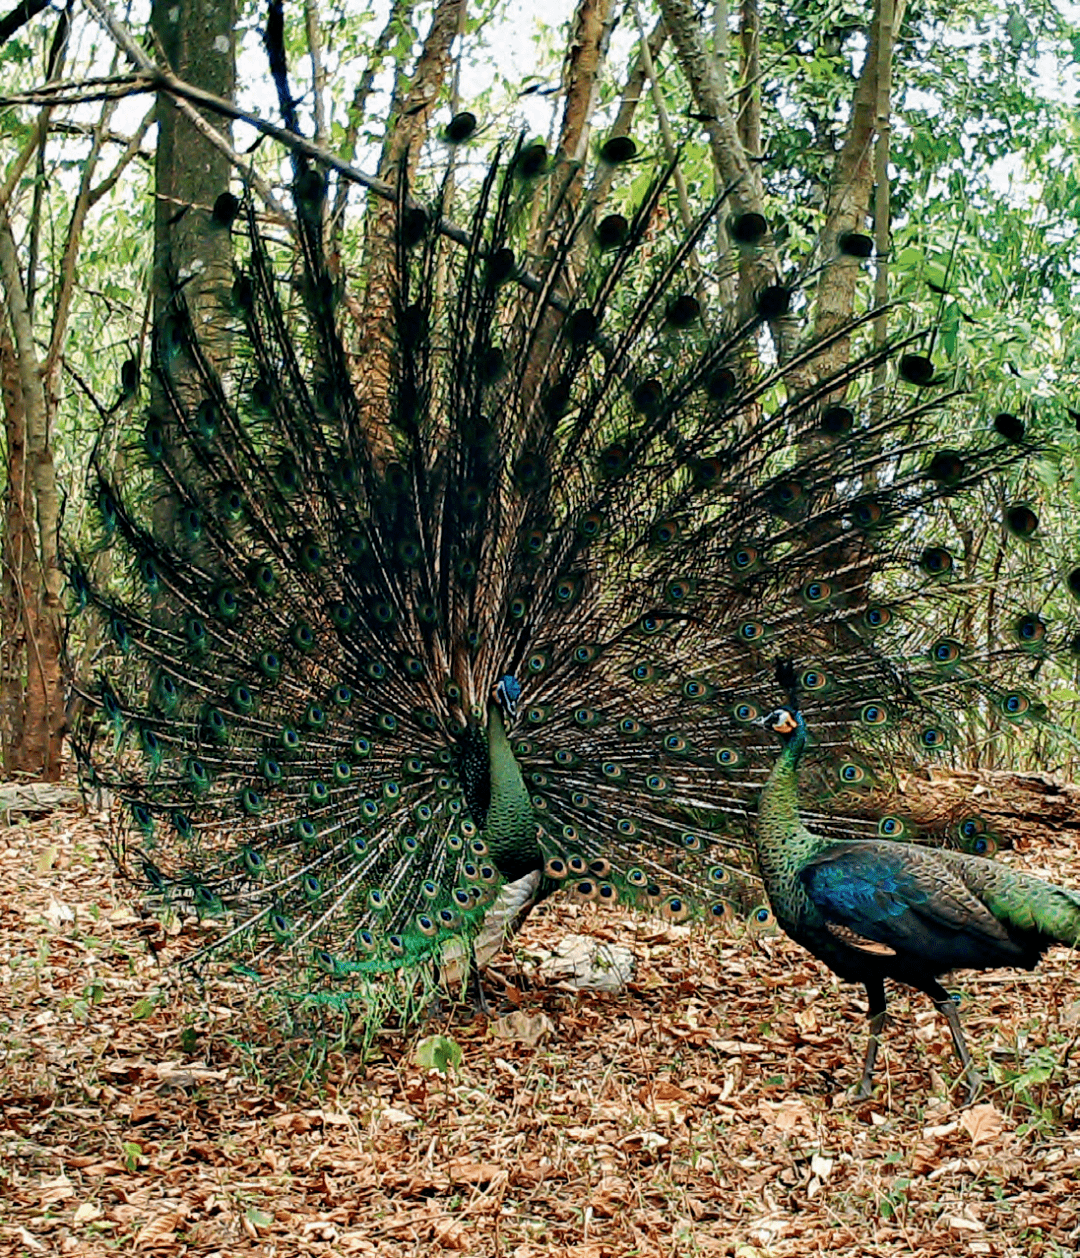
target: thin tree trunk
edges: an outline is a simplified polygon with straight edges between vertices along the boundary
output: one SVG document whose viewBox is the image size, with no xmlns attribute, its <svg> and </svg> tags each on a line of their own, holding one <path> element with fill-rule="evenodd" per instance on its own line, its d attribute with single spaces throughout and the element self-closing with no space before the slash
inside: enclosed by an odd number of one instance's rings
<svg viewBox="0 0 1080 1258">
<path fill-rule="evenodd" d="M 564 186 L 568 207 L 575 207 L 580 198 L 581 174 L 587 154 L 592 118 L 611 31 L 613 0 L 579 0 L 564 69 L 565 105 L 556 157 L 559 168 L 556 173 L 562 196 Z"/>
<path fill-rule="evenodd" d="M 614 122 L 608 134 L 609 138 L 629 135 L 633 120 L 649 75 L 646 65 L 647 60 L 655 61 L 666 43 L 667 35 L 662 19 L 656 22 L 643 45 L 639 45 L 639 53 L 630 71 L 620 97 L 620 106 Z M 591 190 L 593 202 L 597 209 L 606 201 L 609 194 L 614 172 L 614 167 L 605 167 L 599 172 Z"/>
<path fill-rule="evenodd" d="M 896 1 L 886 35 L 887 40 L 882 67 L 882 3 L 877 3 L 871 25 L 866 56 L 853 96 L 850 118 L 843 144 L 835 162 L 826 199 L 826 220 L 819 245 L 822 258 L 835 258 L 839 237 L 846 232 L 865 232 L 868 220 L 874 179 L 873 138 L 881 120 L 887 126 L 889 106 L 888 94 L 893 34 L 902 20 L 905 0 Z M 849 319 L 853 313 L 855 289 L 861 272 L 857 260 L 842 259 L 822 270 L 817 286 L 814 333 L 823 339 Z M 818 361 L 819 370 L 824 374 L 843 365 L 850 355 L 847 339 L 836 342 Z M 877 224 L 878 243 L 887 238 L 888 224 Z"/>
<path fill-rule="evenodd" d="M 697 11 L 690 0 L 659 0 L 659 6 L 692 95 L 696 112 L 704 119 L 714 166 L 722 187 L 728 187 L 731 214 L 755 213 L 764 215 L 762 188 L 756 168 L 748 159 L 736 117 L 731 108 L 714 59 L 709 52 Z M 741 320 L 753 314 L 756 296 L 760 290 L 775 282 L 779 267 L 774 252 L 766 246 L 747 256 L 740 268 L 740 287 L 737 314 Z M 786 358 L 792 340 L 781 319 L 771 328 L 779 355 Z"/>
<path fill-rule="evenodd" d="M 364 367 L 362 400 L 368 420 L 367 439 L 374 457 L 383 460 L 392 456 L 393 447 L 389 424 L 390 386 L 393 370 L 391 353 L 396 275 L 395 237 L 396 207 L 393 202 L 374 196 L 369 198 L 365 227 L 365 283 L 358 353 Z M 424 46 L 407 91 L 396 94 L 394 116 L 389 124 L 380 161 L 379 176 L 389 181 L 404 179 L 410 184 L 415 174 L 420 146 L 428 131 L 431 116 L 449 74 L 451 45 L 459 29 L 465 0 L 439 0 Z"/>
<path fill-rule="evenodd" d="M 610 36 L 613 5 L 612 0 L 578 0 L 563 73 L 565 101 L 554 168 L 549 181 L 547 210 L 529 251 L 548 258 L 556 251 L 563 228 L 576 216 L 581 197 L 581 175 L 588 146 L 591 117 Z M 553 308 L 547 308 L 534 335 L 526 371 L 521 380 L 522 405 L 527 414 L 545 380 L 553 378 L 552 357 L 563 315 Z M 564 296 L 574 288 L 573 259 L 566 260 L 557 292 Z"/>
<path fill-rule="evenodd" d="M 759 157 L 761 153 L 761 116 L 759 79 L 760 75 L 759 43 L 760 39 L 760 17 L 757 0 L 742 0 L 741 13 L 742 79 L 744 84 L 739 93 L 739 134 L 746 154 L 750 157 Z"/>
<path fill-rule="evenodd" d="M 6 767 L 36 774 L 49 781 L 59 779 L 65 718 L 62 671 L 60 667 L 63 617 L 61 599 L 63 579 L 59 563 L 59 500 L 49 431 L 48 412 L 41 365 L 38 358 L 14 237 L 6 213 L 0 213 L 0 278 L 3 284 L 15 355 L 13 417 L 18 428 L 25 422 L 25 478 L 33 488 L 36 534 L 34 583 L 21 589 L 20 605 L 26 653 L 26 685 L 20 746 L 11 748 L 14 762 Z M 29 521 L 29 495 L 23 491 L 19 507 L 21 536 L 25 537 Z M 25 552 L 20 562 L 19 580 L 27 577 Z"/>
<path fill-rule="evenodd" d="M 29 519 L 32 509 L 28 492 L 26 464 L 26 419 L 16 353 L 6 327 L 0 325 L 0 383 L 2 387 L 6 443 L 6 477 L 3 522 L 2 571 L 0 575 L 0 733 L 0 758 L 6 772 L 25 769 L 22 756 L 25 732 L 26 652 L 27 641 L 24 605 L 27 591 L 37 591 L 38 581 L 35 540 Z"/>
</svg>

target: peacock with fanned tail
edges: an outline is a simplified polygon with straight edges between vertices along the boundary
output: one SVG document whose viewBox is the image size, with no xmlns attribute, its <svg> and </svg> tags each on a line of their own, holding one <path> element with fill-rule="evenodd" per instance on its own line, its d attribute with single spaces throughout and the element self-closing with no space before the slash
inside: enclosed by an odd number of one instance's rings
<svg viewBox="0 0 1080 1258">
<path fill-rule="evenodd" d="M 337 325 L 339 287 L 322 259 L 320 175 L 301 166 L 296 177 L 298 260 L 265 236 L 250 204 L 236 223 L 248 251 L 232 290 L 228 365 L 211 361 L 178 286 L 154 333 L 153 368 L 159 387 L 120 485 L 99 458 L 92 488 L 103 544 L 120 558 L 108 583 L 95 580 L 91 555 L 70 561 L 75 601 L 97 613 L 115 647 L 83 690 L 91 709 L 75 740 L 87 786 L 109 791 L 119 866 L 159 902 L 196 911 L 213 929 L 191 961 L 226 955 L 277 992 L 315 1002 L 400 1001 L 403 974 L 430 981 L 449 945 L 469 944 L 507 886 L 526 886 L 516 905 L 564 887 L 584 901 L 628 904 L 675 919 L 723 919 L 754 898 L 753 820 L 774 752 L 762 723 L 778 654 L 800 660 L 800 689 L 818 737 L 816 762 L 803 787 L 821 833 L 863 838 L 902 828 L 864 793 L 898 764 L 948 745 L 950 707 L 971 698 L 1014 721 L 1041 713 L 1033 696 L 1005 681 L 1011 659 L 1032 660 L 1026 643 L 978 664 L 941 628 L 957 596 L 946 499 L 956 504 L 1030 449 L 1016 417 L 954 416 L 947 443 L 933 436 L 946 404 L 914 335 L 821 371 L 822 356 L 870 326 L 872 311 L 794 352 L 789 347 L 802 276 L 776 276 L 757 291 L 748 318 L 709 314 L 709 294 L 775 248 L 758 214 L 729 219 L 723 192 L 686 231 L 663 213 L 673 169 L 661 170 L 632 212 L 604 213 L 530 143 L 490 164 L 461 244 L 445 239 L 445 193 L 423 206 L 400 190 L 383 390 L 368 391 L 368 362 L 351 363 Z M 531 211 L 545 195 L 549 234 L 542 254 L 522 253 Z M 822 266 L 859 266 L 869 241 L 855 236 Z M 1020 507 L 1009 524 L 1020 548 L 1038 524 Z M 736 243 L 729 258 L 709 253 L 718 221 Z"/>
</svg>

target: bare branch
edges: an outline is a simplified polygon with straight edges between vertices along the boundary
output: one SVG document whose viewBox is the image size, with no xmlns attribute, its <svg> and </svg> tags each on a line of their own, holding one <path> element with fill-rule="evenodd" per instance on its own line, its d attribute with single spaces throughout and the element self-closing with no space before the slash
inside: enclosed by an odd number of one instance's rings
<svg viewBox="0 0 1080 1258">
<path fill-rule="evenodd" d="M 22 105 L 37 105 L 72 106 L 104 99 L 119 99 L 157 89 L 143 74 L 129 73 L 121 75 L 100 76 L 45 83 L 35 88 L 8 94 L 0 94 L 0 107 L 9 107 Z"/>
<path fill-rule="evenodd" d="M 381 66 L 395 34 L 400 28 L 409 0 L 393 0 L 387 21 L 375 42 L 369 59 L 354 93 L 342 152 L 350 156 L 354 156 L 360 127 L 365 114 L 367 99 L 371 92 L 377 72 Z M 350 181 L 346 177 L 345 181 L 339 182 L 331 215 L 332 229 L 338 232 L 345 209 Z"/>
<path fill-rule="evenodd" d="M 54 119 L 49 124 L 49 133 L 77 139 L 81 138 L 89 140 L 93 137 L 94 127 L 90 124 L 68 119 Z M 103 144 L 115 145 L 127 150 L 133 138 L 118 131 L 109 130 L 101 136 Z M 135 155 L 145 158 L 153 157 L 152 150 L 146 148 Z M 147 117 L 153 120 L 153 109 Z M 142 128 L 140 123 L 140 133 Z"/>
<path fill-rule="evenodd" d="M 194 101 L 223 116 L 239 117 L 243 114 L 220 98 L 188 85 L 186 92 L 176 90 L 181 81 L 169 70 L 157 66 L 127 28 L 112 15 L 103 0 L 85 0 L 86 4 L 117 44 L 148 80 L 148 89 L 167 91 L 180 111 L 208 141 L 228 158 L 249 185 L 256 189 L 268 207 L 286 223 L 291 221 L 287 209 L 279 202 L 263 179 L 254 172 L 250 162 L 235 150 L 227 138 L 202 117 L 190 102 Z M 209 102 L 199 97 L 210 97 Z"/>
<path fill-rule="evenodd" d="M 305 25 L 312 71 L 315 127 L 315 139 L 317 143 L 324 144 L 327 134 L 327 126 L 325 105 L 326 73 L 322 57 L 321 34 L 317 0 L 304 0 Z"/>
<path fill-rule="evenodd" d="M 127 140 L 125 149 L 118 159 L 112 171 L 91 193 L 89 204 L 93 206 L 114 187 L 123 171 L 136 156 L 148 156 L 141 150 L 141 144 L 156 118 L 156 105 L 147 111 L 134 135 Z M 106 133 L 101 136 L 102 144 L 113 138 L 114 133 Z"/>
<path fill-rule="evenodd" d="M 0 19 L 0 46 L 4 43 L 18 30 L 46 7 L 50 0 L 20 0 L 13 10 Z"/>
</svg>

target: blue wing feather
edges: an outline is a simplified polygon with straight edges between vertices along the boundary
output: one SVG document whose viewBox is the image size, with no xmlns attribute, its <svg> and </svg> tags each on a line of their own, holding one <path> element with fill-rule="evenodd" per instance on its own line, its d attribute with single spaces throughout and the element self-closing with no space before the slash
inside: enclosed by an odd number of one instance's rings
<svg viewBox="0 0 1080 1258">
<path fill-rule="evenodd" d="M 929 851 L 888 843 L 836 844 L 818 855 L 801 870 L 801 880 L 810 899 L 828 922 L 887 948 L 943 970 L 985 964 L 989 948 L 1002 963 L 1017 962 L 1023 949 L 965 884 Z"/>
</svg>

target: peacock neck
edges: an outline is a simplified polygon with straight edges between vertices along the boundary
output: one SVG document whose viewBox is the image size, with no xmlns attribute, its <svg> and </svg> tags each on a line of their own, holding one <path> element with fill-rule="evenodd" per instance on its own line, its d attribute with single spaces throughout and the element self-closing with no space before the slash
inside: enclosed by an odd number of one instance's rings
<svg viewBox="0 0 1080 1258">
<path fill-rule="evenodd" d="M 806 746 L 807 732 L 804 719 L 800 713 L 795 715 L 796 727 L 783 746 L 763 791 L 759 810 L 760 814 L 782 820 L 798 821 L 798 797 L 797 778 L 798 766 Z"/>
<path fill-rule="evenodd" d="M 798 871 L 802 863 L 827 843 L 806 829 L 799 816 L 798 782 L 798 765 L 806 745 L 807 733 L 803 717 L 796 714 L 797 727 L 784 745 L 760 797 L 758 813 L 757 840 L 759 864 L 769 896 L 779 919 L 798 913 L 797 900 L 802 899 L 797 890 Z"/>
<path fill-rule="evenodd" d="M 514 880 L 542 866 L 543 859 L 537 840 L 537 823 L 527 788 L 508 736 L 500 707 L 494 703 L 489 706 L 487 732 L 490 799 L 484 826 L 484 837 L 493 860 L 505 878 Z"/>
</svg>

